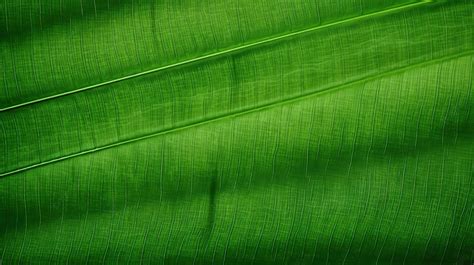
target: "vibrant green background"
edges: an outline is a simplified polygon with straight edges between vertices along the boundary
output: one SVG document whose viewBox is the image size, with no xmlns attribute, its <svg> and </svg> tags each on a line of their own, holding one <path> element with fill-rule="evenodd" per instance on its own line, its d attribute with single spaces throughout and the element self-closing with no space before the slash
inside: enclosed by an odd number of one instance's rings
<svg viewBox="0 0 474 265">
<path fill-rule="evenodd" d="M 0 263 L 7 264 L 308 264 L 473 264 L 474 260 L 473 187 L 474 169 L 474 38 L 473 0 L 426 1 L 392 0 L 199 0 L 44 0 L 30 1 L 12 0 L 0 2 Z"/>
</svg>

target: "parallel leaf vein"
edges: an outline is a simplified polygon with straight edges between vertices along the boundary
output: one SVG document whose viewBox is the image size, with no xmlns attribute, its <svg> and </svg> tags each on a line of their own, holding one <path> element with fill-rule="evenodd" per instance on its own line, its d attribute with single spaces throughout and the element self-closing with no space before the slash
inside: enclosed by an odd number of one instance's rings
<svg viewBox="0 0 474 265">
<path fill-rule="evenodd" d="M 39 167 L 76 157 L 116 147 L 148 139 L 154 137 L 208 124 L 260 111 L 304 100 L 315 96 L 319 96 L 324 94 L 345 88 L 349 86 L 400 73 L 411 69 L 429 65 L 466 56 L 471 56 L 474 54 L 474 50 L 470 50 L 458 54 L 437 58 L 416 64 L 409 65 L 377 74 L 365 77 L 321 90 L 312 91 L 283 99 L 278 101 L 275 101 L 238 111 L 228 113 L 208 119 L 199 121 L 185 125 L 168 129 L 145 135 L 136 137 L 91 149 L 59 157 L 6 172 L 0 173 L 0 177 L 4 177 Z"/>
<path fill-rule="evenodd" d="M 0 108 L 0 112 L 6 111 L 37 103 L 93 89 L 146 75 L 190 64 L 223 56 L 243 51 L 249 49 L 269 44 L 280 41 L 289 39 L 307 34 L 318 30 L 343 24 L 350 23 L 376 16 L 384 15 L 432 3 L 432 1 L 418 1 L 420 2 L 411 3 L 390 8 L 341 20 L 296 31 L 272 37 L 241 45 L 242 46 L 233 47 L 212 53 L 200 56 L 144 71 L 128 75 L 107 81 L 60 93 L 28 101 L 2 108 Z"/>
</svg>

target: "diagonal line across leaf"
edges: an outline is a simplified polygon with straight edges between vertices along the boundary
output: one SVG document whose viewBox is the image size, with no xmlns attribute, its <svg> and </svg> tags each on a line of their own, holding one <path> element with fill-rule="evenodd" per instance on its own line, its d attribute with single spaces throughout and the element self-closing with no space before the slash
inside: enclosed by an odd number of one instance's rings
<svg viewBox="0 0 474 265">
<path fill-rule="evenodd" d="M 148 139 L 154 137 L 179 131 L 216 122 L 247 114 L 256 112 L 275 107 L 307 99 L 308 98 L 322 95 L 326 93 L 342 89 L 355 84 L 360 84 L 369 81 L 403 72 L 407 70 L 437 63 L 453 59 L 473 55 L 473 50 L 464 52 L 458 54 L 435 59 L 416 64 L 405 66 L 397 69 L 366 77 L 322 90 L 314 91 L 292 97 L 245 109 L 240 111 L 228 113 L 223 115 L 189 124 L 168 129 L 118 142 L 99 147 L 63 156 L 9 171 L 0 173 L 0 177 L 4 177 L 32 169 L 76 157 L 89 154 L 103 150 L 112 148 Z"/>
<path fill-rule="evenodd" d="M 204 55 L 148 70 L 114 79 L 65 92 L 44 97 L 2 108 L 0 108 L 0 112 L 6 111 L 37 103 L 89 90 L 105 86 L 126 80 L 158 72 L 167 70 L 201 61 L 207 60 L 261 46 L 270 44 L 276 42 L 285 40 L 311 33 L 318 30 L 343 24 L 355 22 L 372 17 L 384 15 L 401 11 L 432 3 L 435 1 L 420 1 L 386 9 L 379 11 L 345 19 L 292 32 L 252 42 L 239 46 L 230 48 Z"/>
</svg>

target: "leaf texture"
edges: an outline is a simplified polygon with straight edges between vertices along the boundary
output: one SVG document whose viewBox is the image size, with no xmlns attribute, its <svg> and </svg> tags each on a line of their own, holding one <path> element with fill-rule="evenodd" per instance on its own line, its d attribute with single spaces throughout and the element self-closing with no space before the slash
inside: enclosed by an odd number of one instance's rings
<svg viewBox="0 0 474 265">
<path fill-rule="evenodd" d="M 474 260 L 473 190 L 474 166 L 474 97 L 473 2 L 468 0 L 432 1 L 387 0 L 251 1 L 183 1 L 120 0 L 71 1 L 57 0 L 24 2 L 15 0 L 0 4 L 1 57 L 0 140 L 2 153 L 0 162 L 0 263 L 11 264 L 113 264 L 471 264 Z"/>
</svg>

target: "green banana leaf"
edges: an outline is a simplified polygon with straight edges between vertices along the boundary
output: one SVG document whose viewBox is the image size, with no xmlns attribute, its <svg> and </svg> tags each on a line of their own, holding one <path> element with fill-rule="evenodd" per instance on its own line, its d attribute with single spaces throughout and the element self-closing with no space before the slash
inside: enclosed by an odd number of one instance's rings
<svg viewBox="0 0 474 265">
<path fill-rule="evenodd" d="M 344 0 L 4 0 L 0 6 L 0 264 L 474 264 L 474 181 L 474 1 Z"/>
</svg>

